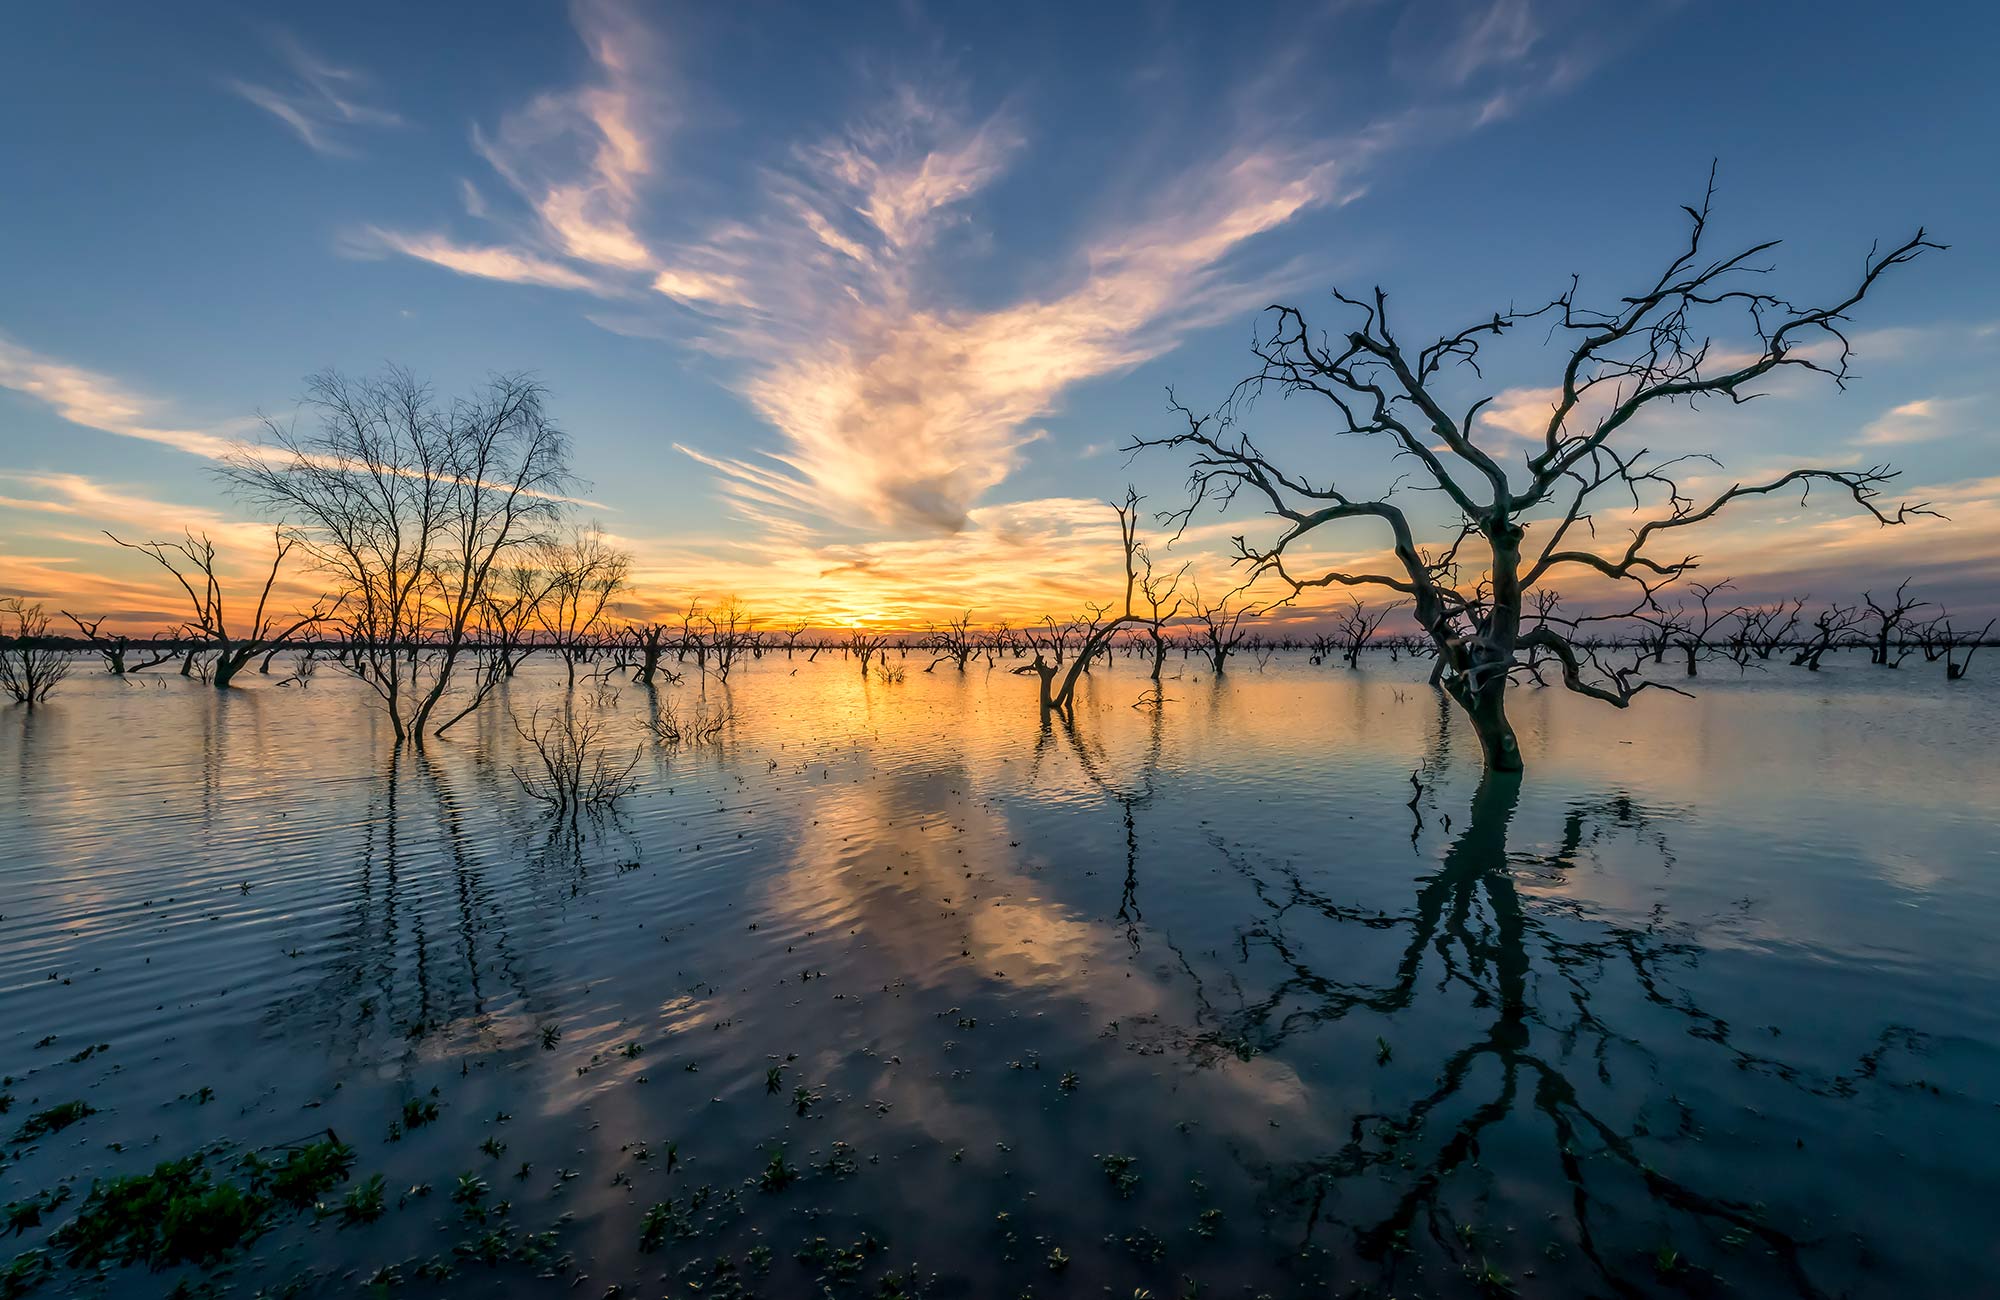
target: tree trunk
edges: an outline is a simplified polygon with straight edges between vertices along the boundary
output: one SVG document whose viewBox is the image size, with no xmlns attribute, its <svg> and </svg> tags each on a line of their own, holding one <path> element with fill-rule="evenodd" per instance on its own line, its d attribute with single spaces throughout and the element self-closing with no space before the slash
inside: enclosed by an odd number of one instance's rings
<svg viewBox="0 0 2000 1300">
<path fill-rule="evenodd" d="M 1506 678 L 1503 674 L 1475 692 L 1462 686 L 1453 692 L 1470 720 L 1480 743 L 1486 769 L 1490 772 L 1518 773 L 1523 770 L 1521 751 L 1505 710 Z"/>
</svg>

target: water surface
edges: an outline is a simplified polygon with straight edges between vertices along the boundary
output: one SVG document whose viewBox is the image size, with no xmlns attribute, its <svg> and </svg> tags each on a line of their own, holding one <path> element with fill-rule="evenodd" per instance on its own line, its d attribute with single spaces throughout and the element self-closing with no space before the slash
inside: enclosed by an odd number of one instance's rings
<svg viewBox="0 0 2000 1300">
<path fill-rule="evenodd" d="M 1710 670 L 1693 701 L 1650 692 L 1624 713 L 1556 691 L 1522 690 L 1513 711 L 1532 769 L 1521 784 L 1481 783 L 1474 741 L 1413 664 L 1370 654 L 1359 672 L 1281 657 L 1216 678 L 1187 660 L 1152 708 L 1132 662 L 1091 674 L 1074 728 L 1035 726 L 1032 681 L 983 665 L 873 681 L 844 660 L 775 655 L 705 692 L 734 715 L 720 744 L 663 751 L 641 729 L 649 692 L 621 683 L 605 714 L 640 783 L 615 816 L 567 825 L 522 793 L 516 716 L 563 700 L 561 670 L 532 663 L 492 708 L 425 752 L 397 751 L 363 689 L 323 668 L 308 690 L 79 675 L 45 709 L 0 717 L 0 1070 L 13 1101 L 0 1130 L 69 1099 L 96 1112 L 51 1137 L 0 1145 L 0 1201 L 73 1185 L 71 1199 L 10 1244 L 36 1250 L 99 1180 L 207 1149 L 229 1156 L 334 1132 L 357 1149 L 355 1179 L 385 1175 L 389 1212 L 370 1225 L 290 1215 L 219 1270 L 54 1272 L 48 1294 L 162 1295 L 184 1275 L 236 1294 L 493 1293 L 1108 1295 L 1868 1295 L 1971 1294 L 1993 1285 L 1992 1207 L 2000 1202 L 2000 852 L 1994 840 L 1996 688 L 1845 657 L 1822 672 Z M 431 1100 L 437 1119 L 405 1129 L 404 1103 Z M 800 1176 L 767 1190 L 773 1157 Z"/>
</svg>

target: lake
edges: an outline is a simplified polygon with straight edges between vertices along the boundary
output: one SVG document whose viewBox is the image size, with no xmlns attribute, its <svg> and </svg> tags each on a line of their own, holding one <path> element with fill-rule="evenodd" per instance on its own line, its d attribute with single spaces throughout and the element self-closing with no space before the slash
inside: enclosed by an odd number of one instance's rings
<svg viewBox="0 0 2000 1300">
<path fill-rule="evenodd" d="M 324 666 L 306 689 L 78 672 L 44 709 L 0 713 L 0 1072 L 0 1200 L 12 1203 L 12 1294 L 253 1294 L 910 1295 L 1966 1295 L 1993 1291 L 2000 1177 L 2000 854 L 1994 821 L 2000 664 L 1953 684 L 1917 662 L 1891 672 L 1844 651 L 1819 672 L 1707 666 L 1691 700 L 1649 691 L 1623 712 L 1556 690 L 1519 690 L 1512 711 L 1531 770 L 1482 784 L 1475 740 L 1414 663 L 1371 652 L 1357 669 L 1240 655 L 1225 678 L 1177 657 L 1156 707 L 1133 659 L 1090 674 L 1072 727 L 1036 725 L 1033 681 L 982 663 L 880 681 L 841 657 L 767 654 L 720 684 L 661 687 L 660 696 L 730 711 L 718 742 L 663 749 L 646 730 L 647 690 L 576 688 L 638 784 L 611 815 L 555 818 L 521 788 L 527 750 L 511 719 L 562 707 L 561 667 L 532 661 L 493 704 L 423 751 L 397 750 L 364 688 Z M 70 1261 L 50 1235 L 85 1210 L 91 1185 L 193 1156 L 223 1184 L 331 1132 L 353 1152 L 330 1179 L 210 1265 Z"/>
</svg>

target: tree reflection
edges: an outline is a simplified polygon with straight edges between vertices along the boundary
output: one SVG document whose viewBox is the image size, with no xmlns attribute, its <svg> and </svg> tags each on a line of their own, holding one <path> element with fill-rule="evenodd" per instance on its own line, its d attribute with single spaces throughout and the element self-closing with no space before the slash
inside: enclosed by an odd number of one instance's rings
<svg viewBox="0 0 2000 1300">
<path fill-rule="evenodd" d="M 1426 1051 L 1469 1014 L 1475 1028 L 1445 1051 L 1427 1091 L 1391 1105 L 1372 1104 L 1354 1114 L 1339 1148 L 1272 1171 L 1271 1197 L 1305 1211 L 1305 1248 L 1328 1247 L 1325 1232 L 1338 1226 L 1391 1287 L 1421 1270 L 1420 1251 L 1437 1251 L 1491 1288 L 1480 1227 L 1454 1207 L 1479 1194 L 1481 1141 L 1508 1121 L 1506 1179 L 1518 1173 L 1523 1129 L 1545 1142 L 1568 1189 L 1567 1237 L 1603 1287 L 1618 1295 L 1648 1294 L 1645 1277 L 1676 1286 L 1711 1282 L 1669 1246 L 1634 1241 L 1632 1224 L 1607 1248 L 1619 1207 L 1649 1201 L 1667 1220 L 1725 1248 L 1758 1246 L 1798 1295 L 1823 1295 L 1801 1261 L 1802 1239 L 1773 1221 L 1756 1200 L 1680 1179 L 1649 1164 L 1647 1150 L 1699 1137 L 1703 1121 L 1680 1096 L 1633 1096 L 1631 1085 L 1670 1085 L 1668 1064 L 1642 1039 L 1611 1022 L 1630 1013 L 1621 973 L 1642 1002 L 1684 1022 L 1686 1034 L 1726 1053 L 1732 1064 L 1816 1096 L 1845 1096 L 1874 1074 L 1884 1054 L 1920 1046 L 1911 1031 L 1890 1027 L 1850 1072 L 1826 1076 L 1735 1042 L 1729 1020 L 1707 1009 L 1677 980 L 1703 956 L 1703 946 L 1656 909 L 1644 925 L 1617 924 L 1534 890 L 1538 881 L 1557 882 L 1600 838 L 1622 834 L 1672 864 L 1658 815 L 1622 792 L 1574 801 L 1551 852 L 1511 853 L 1508 833 L 1521 799 L 1519 775 L 1487 772 L 1437 870 L 1421 879 L 1407 911 L 1380 911 L 1339 903 L 1291 871 L 1271 872 L 1215 838 L 1215 846 L 1250 886 L 1263 912 L 1239 931 L 1237 955 L 1275 957 L 1281 975 L 1267 990 L 1224 1011 L 1197 985 L 1204 1029 L 1190 1045 L 1199 1060 L 1275 1052 L 1296 1036 L 1353 1016 L 1391 1017 L 1404 1050 Z M 1397 936 L 1393 966 L 1383 979 L 1360 978 L 1355 948 L 1298 934 L 1306 918 Z M 1581 1064 L 1590 1074 L 1595 1100 L 1587 1100 L 1572 1073 Z M 1615 1078 L 1615 1067 L 1640 1062 L 1638 1080 Z"/>
</svg>

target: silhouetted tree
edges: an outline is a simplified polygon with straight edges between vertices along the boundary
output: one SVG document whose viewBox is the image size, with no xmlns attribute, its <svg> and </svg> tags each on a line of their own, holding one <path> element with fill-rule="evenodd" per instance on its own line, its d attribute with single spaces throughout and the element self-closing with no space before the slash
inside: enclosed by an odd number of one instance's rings
<svg viewBox="0 0 2000 1300">
<path fill-rule="evenodd" d="M 356 381 L 329 370 L 309 380 L 304 403 L 317 425 L 305 434 L 267 419 L 265 443 L 229 458 L 226 474 L 242 492 L 281 514 L 320 566 L 333 576 L 344 603 L 340 621 L 351 645 L 343 666 L 371 686 L 387 711 L 396 739 L 421 746 L 500 573 L 512 559 L 551 540 L 571 489 L 566 438 L 546 412 L 542 385 L 520 375 L 497 375 L 471 395 L 444 405 L 407 370 L 391 369 L 378 378 Z"/>
<path fill-rule="evenodd" d="M 1917 610 L 1928 607 L 1929 602 L 1914 599 L 1907 593 L 1913 579 L 1906 578 L 1886 602 L 1879 601 L 1869 592 L 1864 592 L 1864 602 L 1868 611 L 1864 618 L 1873 618 L 1875 625 L 1871 638 L 1871 664 L 1897 668 L 1910 651 L 1901 639 L 1909 626 L 1909 616 Z"/>
<path fill-rule="evenodd" d="M 1272 573 L 1296 593 L 1315 586 L 1383 587 L 1409 599 L 1415 619 L 1438 649 L 1445 687 L 1471 721 L 1491 770 L 1519 770 L 1524 763 L 1504 706 L 1519 649 L 1538 644 L 1557 657 L 1568 688 L 1620 707 L 1655 682 L 1601 662 L 1578 635 L 1578 621 L 1522 629 L 1526 595 L 1559 570 L 1585 570 L 1633 589 L 1633 611 L 1651 607 L 1655 590 L 1695 568 L 1696 557 L 1656 558 L 1648 548 L 1743 498 L 1817 486 L 1836 488 L 1885 525 L 1930 512 L 1923 504 L 1886 506 L 1880 495 L 1897 474 L 1885 465 L 1859 470 L 1802 468 L 1694 500 L 1674 477 L 1690 457 L 1661 458 L 1621 444 L 1636 416 L 1665 404 L 1712 397 L 1743 403 L 1758 394 L 1760 380 L 1783 367 L 1821 373 L 1842 385 L 1848 373 L 1847 315 L 1887 272 L 1939 246 L 1919 232 L 1885 253 L 1871 250 L 1855 288 L 1824 307 L 1803 307 L 1754 286 L 1755 262 L 1775 240 L 1707 261 L 1704 252 L 1713 176 L 1685 247 L 1653 282 L 1600 311 L 1581 305 L 1578 282 L 1543 307 L 1498 313 L 1411 351 L 1391 323 L 1388 296 L 1378 288 L 1369 300 L 1332 295 L 1352 317 L 1331 335 L 1317 333 L 1298 307 L 1274 306 L 1253 348 L 1263 365 L 1238 388 L 1234 408 L 1268 387 L 1324 401 L 1337 432 L 1387 438 L 1457 513 L 1442 546 L 1422 546 L 1393 489 L 1375 497 L 1277 465 L 1236 424 L 1230 409 L 1202 418 L 1175 402 L 1188 427 L 1168 437 L 1135 439 L 1132 448 L 1165 447 L 1191 452 L 1190 503 L 1176 515 L 1182 527 L 1211 498 L 1225 506 L 1245 489 L 1287 526 L 1267 545 L 1236 539 L 1237 558 L 1256 575 Z M 1521 471 L 1509 471 L 1486 445 L 1477 419 L 1489 396 L 1452 411 L 1442 387 L 1448 371 L 1463 366 L 1477 376 L 1481 344 L 1529 320 L 1547 320 L 1571 338 L 1547 424 Z M 1387 572 L 1340 568 L 1295 575 L 1287 564 L 1291 546 L 1327 524 L 1366 519 L 1385 530 L 1394 561 Z M 1622 496 L 1641 516 L 1627 545 L 1607 555 L 1580 541 L 1598 507 Z M 1713 350 L 1704 318 L 1720 307 L 1741 310 L 1756 344 L 1747 354 Z"/>
<path fill-rule="evenodd" d="M 41 605 L 15 597 L 0 598 L 0 642 L 0 690 L 15 702 L 32 709 L 45 701 L 70 670 L 72 660 L 50 641 L 50 622 Z"/>
<path fill-rule="evenodd" d="M 1192 615 L 1199 627 L 1199 634 L 1206 645 L 1206 651 L 1213 673 L 1218 676 L 1224 675 L 1227 658 L 1240 646 L 1249 634 L 1242 626 L 1245 619 L 1256 617 L 1259 612 L 1247 604 L 1240 604 L 1232 609 L 1230 601 L 1238 592 L 1227 593 L 1213 605 L 1202 601 L 1198 585 L 1192 593 Z"/>
<path fill-rule="evenodd" d="M 608 607 L 615 596 L 627 586 L 631 556 L 606 541 L 600 527 L 594 525 L 573 530 L 544 544 L 538 551 L 539 564 L 548 577 L 544 593 L 534 607 L 537 622 L 564 660 L 568 680 L 573 683 L 577 664 L 607 627 Z"/>
<path fill-rule="evenodd" d="M 280 529 L 274 535 L 274 559 L 261 587 L 247 630 L 231 633 L 222 584 L 217 574 L 217 550 L 208 535 L 189 532 L 181 542 L 128 543 L 107 532 L 114 544 L 150 556 L 175 578 L 191 602 L 193 617 L 186 625 L 188 634 L 213 644 L 214 658 L 207 663 L 208 682 L 219 689 L 228 687 L 246 665 L 283 647 L 294 636 L 328 618 L 332 612 L 323 600 L 288 623 L 269 611 L 270 596 L 285 559 L 296 543 Z"/>
</svg>

